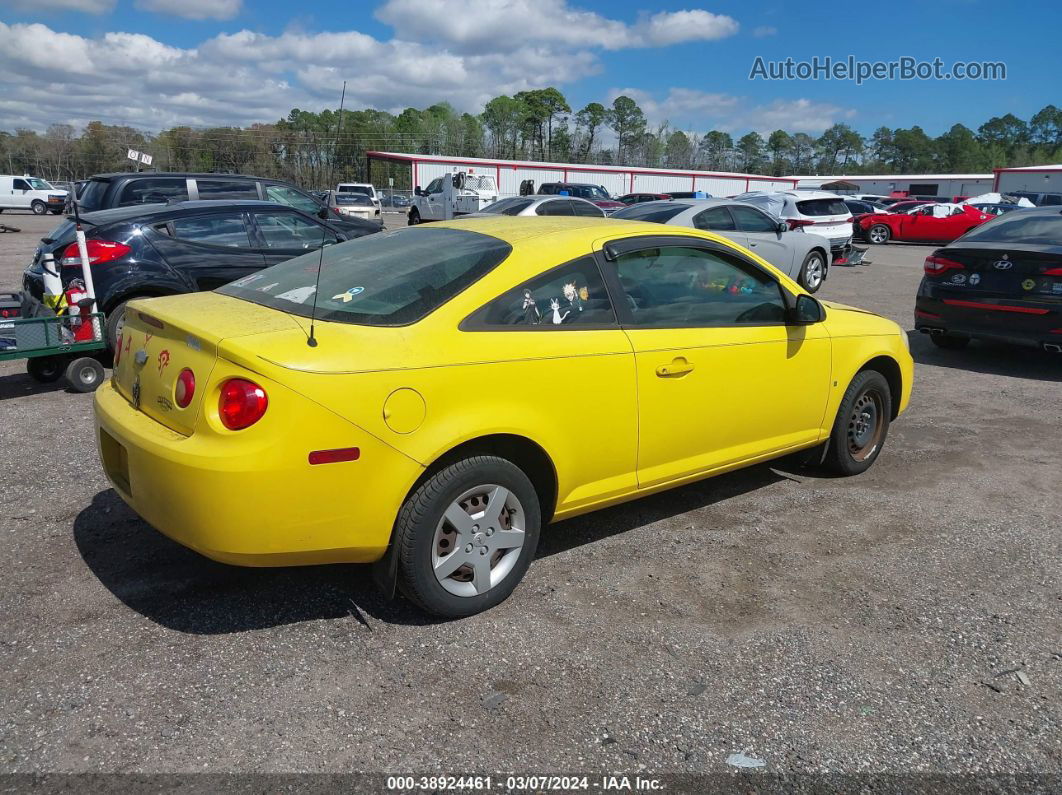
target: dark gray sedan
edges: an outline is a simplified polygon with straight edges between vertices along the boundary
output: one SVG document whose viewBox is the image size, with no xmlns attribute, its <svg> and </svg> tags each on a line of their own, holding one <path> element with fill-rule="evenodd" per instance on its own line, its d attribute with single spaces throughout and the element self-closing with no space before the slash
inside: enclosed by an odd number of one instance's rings
<svg viewBox="0 0 1062 795">
<path fill-rule="evenodd" d="M 691 227 L 715 232 L 750 250 L 795 280 L 810 293 L 816 292 L 828 275 L 830 243 L 826 237 L 801 231 L 792 231 L 787 223 L 748 203 L 724 199 L 683 199 L 640 203 L 621 209 L 609 217 L 619 219 L 638 220 Z"/>
</svg>

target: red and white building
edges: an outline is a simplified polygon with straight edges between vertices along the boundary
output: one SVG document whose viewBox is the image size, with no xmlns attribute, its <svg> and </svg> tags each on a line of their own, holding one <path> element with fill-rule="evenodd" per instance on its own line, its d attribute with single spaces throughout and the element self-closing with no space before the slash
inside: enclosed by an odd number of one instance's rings
<svg viewBox="0 0 1062 795">
<path fill-rule="evenodd" d="M 796 184 L 796 179 L 747 174 L 633 167 L 467 158 L 388 152 L 369 151 L 367 155 L 370 178 L 373 174 L 372 162 L 408 164 L 411 169 L 411 185 L 422 187 L 441 175 L 458 171 L 466 171 L 473 174 L 495 176 L 500 197 L 516 196 L 523 180 L 533 180 L 536 192 L 541 183 L 556 182 L 588 183 L 602 186 L 614 197 L 634 192 L 665 193 L 672 191 L 702 191 L 711 196 L 725 197 L 751 190 L 773 191 L 793 189 Z"/>
<path fill-rule="evenodd" d="M 994 191 L 1006 194 L 1018 191 L 1038 193 L 1062 193 L 1062 164 L 994 169 L 995 178 Z"/>
</svg>

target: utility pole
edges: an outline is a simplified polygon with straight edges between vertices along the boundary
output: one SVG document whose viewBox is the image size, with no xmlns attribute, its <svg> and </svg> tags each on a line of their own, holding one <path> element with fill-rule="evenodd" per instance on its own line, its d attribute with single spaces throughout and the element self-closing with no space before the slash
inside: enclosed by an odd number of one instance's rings
<svg viewBox="0 0 1062 795">
<path fill-rule="evenodd" d="M 343 83 L 337 128 L 337 137 L 333 152 L 331 178 L 330 182 L 335 185 L 335 177 L 337 154 L 340 144 L 343 117 L 343 113 L 345 98 L 345 91 L 347 82 L 345 79 Z M 333 189 L 330 185 L 329 190 Z"/>
</svg>

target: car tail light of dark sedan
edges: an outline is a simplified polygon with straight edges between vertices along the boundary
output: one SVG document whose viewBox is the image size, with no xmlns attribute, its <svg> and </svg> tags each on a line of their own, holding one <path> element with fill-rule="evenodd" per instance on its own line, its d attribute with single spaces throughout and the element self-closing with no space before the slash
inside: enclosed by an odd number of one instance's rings
<svg viewBox="0 0 1062 795">
<path fill-rule="evenodd" d="M 131 247 L 119 242 L 92 239 L 86 241 L 86 250 L 90 265 L 97 265 L 122 258 L 131 252 Z M 81 259 L 77 243 L 75 242 L 67 246 L 63 251 L 59 260 L 61 267 L 81 267 Z"/>
<path fill-rule="evenodd" d="M 926 258 L 924 262 L 924 270 L 926 274 L 933 276 L 938 276 L 950 270 L 965 270 L 965 266 L 961 263 L 947 258 L 938 256 L 934 254 Z"/>
</svg>

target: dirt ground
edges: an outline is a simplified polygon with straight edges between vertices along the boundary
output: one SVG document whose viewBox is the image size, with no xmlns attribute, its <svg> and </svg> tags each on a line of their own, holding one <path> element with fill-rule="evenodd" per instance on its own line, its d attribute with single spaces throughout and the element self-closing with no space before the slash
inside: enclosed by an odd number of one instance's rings
<svg viewBox="0 0 1062 795">
<path fill-rule="evenodd" d="M 392 773 L 725 772 L 728 754 L 743 751 L 766 762 L 766 772 L 1061 773 L 1062 602 L 1059 589 L 1062 423 L 1062 356 L 977 344 L 962 352 L 941 352 L 913 333 L 917 378 L 910 410 L 894 424 L 879 462 L 863 477 L 835 480 L 766 465 L 551 526 L 524 583 L 506 603 L 485 614 L 455 623 L 431 623 L 404 601 L 383 601 L 358 565 L 274 570 L 238 569 L 211 562 L 163 538 L 131 513 L 109 487 L 96 461 L 89 396 L 33 383 L 18 362 L 0 364 L 0 443 L 4 459 L 0 515 L 0 771 L 372 771 Z M 835 269 L 820 295 L 880 312 L 911 329 L 913 298 L 928 248 L 895 244 L 871 249 L 872 266 Z M 5 213 L 0 219 L 25 231 L 0 235 L 0 289 L 15 289 L 36 242 L 58 220 Z"/>
</svg>

